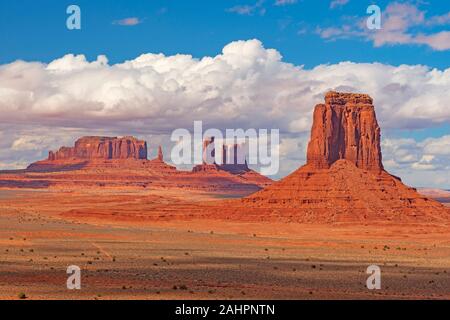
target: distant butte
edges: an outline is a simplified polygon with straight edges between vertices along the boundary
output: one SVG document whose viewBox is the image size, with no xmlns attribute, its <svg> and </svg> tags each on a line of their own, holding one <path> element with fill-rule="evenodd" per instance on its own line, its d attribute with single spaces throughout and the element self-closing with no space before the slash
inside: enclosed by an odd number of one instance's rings
<svg viewBox="0 0 450 320">
<path fill-rule="evenodd" d="M 145 141 L 139 140 L 133 137 L 103 137 L 92 136 L 88 137 L 83 137 L 77 140 L 74 147 L 63 147 L 55 152 L 50 151 L 48 159 L 49 161 L 62 160 L 85 160 L 102 159 L 106 160 L 113 159 L 147 159 L 147 144 Z"/>
<path fill-rule="evenodd" d="M 259 190 L 273 182 L 272 180 L 250 169 L 245 164 L 245 171 L 239 166 L 231 165 L 227 167 L 204 170 L 180 171 L 175 167 L 164 162 L 163 148 L 159 146 L 156 158 L 148 160 L 148 150 L 146 142 L 130 136 L 124 137 L 107 137 L 90 136 L 77 139 L 72 147 L 62 147 L 57 151 L 50 151 L 47 159 L 30 164 L 26 170 L 11 172 L 0 172 L 0 187 L 25 188 L 32 188 L 61 187 L 67 188 L 84 187 L 116 187 L 127 188 L 146 187 L 153 188 L 198 190 L 244 196 Z"/>
<path fill-rule="evenodd" d="M 215 158 L 215 154 L 216 150 L 215 141 L 214 137 L 203 140 L 203 163 L 194 167 L 193 172 L 225 171 L 235 174 L 243 174 L 252 171 L 247 164 L 246 157 L 246 153 L 244 145 L 235 143 L 236 144 L 222 144 L 222 163 L 220 164 L 216 163 Z"/>
<path fill-rule="evenodd" d="M 274 181 L 263 175 L 249 168 L 246 159 L 246 154 L 244 144 L 222 144 L 222 163 L 218 164 L 214 161 L 211 160 L 215 157 L 216 148 L 213 136 L 204 140 L 203 145 L 203 163 L 194 167 L 191 171 L 196 174 L 211 175 L 221 175 L 225 176 L 230 174 L 251 182 L 261 187 L 265 187 L 271 185 Z M 211 163 L 208 163 L 207 159 L 210 159 Z"/>
</svg>

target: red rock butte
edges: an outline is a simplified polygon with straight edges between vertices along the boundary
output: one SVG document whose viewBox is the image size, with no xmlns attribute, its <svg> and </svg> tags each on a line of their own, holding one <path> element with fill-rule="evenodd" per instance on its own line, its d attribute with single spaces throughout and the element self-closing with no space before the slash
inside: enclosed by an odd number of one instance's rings
<svg viewBox="0 0 450 320">
<path fill-rule="evenodd" d="M 271 184 L 272 180 L 252 170 L 237 170 L 232 164 L 230 168 L 213 168 L 216 170 L 204 170 L 180 171 L 175 167 L 164 162 L 164 157 L 161 145 L 158 149 L 156 159 L 147 160 L 147 143 L 134 137 L 102 137 L 90 136 L 77 139 L 73 147 L 62 147 L 57 152 L 50 151 L 47 159 L 30 164 L 26 170 L 14 172 L 0 172 L 0 187 L 35 188 L 56 187 L 67 188 L 82 187 L 99 187 L 128 188 L 179 189 L 198 190 L 243 196 L 259 190 L 263 187 Z"/>
<path fill-rule="evenodd" d="M 105 159 L 103 160 L 114 159 L 147 159 L 147 144 L 145 141 L 139 140 L 133 137 L 104 137 L 91 136 L 87 137 L 83 137 L 77 140 L 74 147 L 61 147 L 57 152 L 50 151 L 48 159 L 49 161 L 62 160 L 73 160 L 75 159 L 82 160 Z"/>
<path fill-rule="evenodd" d="M 310 142 L 308 146 L 307 163 L 288 176 L 266 188 L 241 200 L 244 206 L 234 203 L 235 208 L 227 212 L 229 219 L 238 214 L 242 219 L 255 220 L 283 220 L 312 223 L 358 221 L 408 221 L 412 222 L 435 221 L 450 221 L 450 211 L 441 204 L 421 195 L 414 189 L 403 184 L 400 178 L 391 175 L 383 169 L 380 142 L 380 129 L 378 125 L 372 100 L 368 95 L 360 94 L 330 92 L 325 95 L 325 104 L 318 104 L 315 108 Z"/>
<path fill-rule="evenodd" d="M 247 153 L 244 144 L 222 144 L 222 164 L 217 164 L 215 160 L 216 151 L 215 138 L 211 137 L 204 140 L 203 145 L 203 163 L 194 167 L 192 172 L 202 172 L 225 171 L 234 174 L 241 174 L 252 173 L 257 174 L 249 168 L 246 159 Z M 266 177 L 260 176 L 263 185 L 268 181 Z"/>
<path fill-rule="evenodd" d="M 378 171 L 383 170 L 382 159 L 380 144 L 380 128 L 377 122 L 374 108 L 372 100 L 368 95 L 360 94 L 330 92 L 325 95 L 325 104 L 319 104 L 315 107 L 313 119 L 313 126 L 311 132 L 311 138 L 308 146 L 307 157 L 307 163 L 318 169 L 328 169 L 332 164 L 341 159 L 347 160 L 354 164 L 361 169 Z"/>
</svg>

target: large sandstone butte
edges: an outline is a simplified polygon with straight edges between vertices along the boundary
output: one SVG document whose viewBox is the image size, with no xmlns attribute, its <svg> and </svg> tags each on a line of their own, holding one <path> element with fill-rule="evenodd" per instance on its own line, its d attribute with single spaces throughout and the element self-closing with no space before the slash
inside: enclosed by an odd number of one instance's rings
<svg viewBox="0 0 450 320">
<path fill-rule="evenodd" d="M 92 136 L 88 137 L 83 137 L 77 140 L 74 147 L 61 147 L 57 152 L 50 151 L 48 159 L 49 161 L 62 160 L 73 160 L 75 159 L 82 160 L 105 159 L 103 160 L 114 159 L 147 159 L 147 143 L 134 137 L 105 137 Z"/>
<path fill-rule="evenodd" d="M 318 104 L 315 108 L 314 113 L 313 126 L 311 132 L 311 138 L 308 146 L 307 157 L 307 163 L 318 169 L 327 169 L 339 159 L 345 159 L 349 161 L 359 168 L 367 170 L 378 171 L 383 170 L 382 159 L 380 144 L 380 128 L 377 122 L 374 108 L 372 100 L 368 95 L 360 94 L 329 92 L 325 98 L 325 104 Z"/>
<path fill-rule="evenodd" d="M 439 203 L 420 195 L 416 190 L 403 184 L 400 178 L 391 175 L 383 169 L 380 144 L 380 132 L 371 98 L 368 95 L 330 92 L 325 95 L 325 104 L 316 105 L 306 164 L 285 178 L 260 191 L 241 200 L 246 209 L 236 208 L 228 212 L 230 218 L 235 214 L 250 220 L 283 220 L 312 223 L 358 221 L 404 221 L 419 222 L 428 221 L 449 223 L 450 219 L 450 211 Z"/>
</svg>

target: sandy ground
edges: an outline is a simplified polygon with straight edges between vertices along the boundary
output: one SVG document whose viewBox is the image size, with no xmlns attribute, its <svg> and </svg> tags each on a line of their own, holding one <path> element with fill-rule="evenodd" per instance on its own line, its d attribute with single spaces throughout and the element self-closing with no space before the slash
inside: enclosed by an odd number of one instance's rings
<svg viewBox="0 0 450 320">
<path fill-rule="evenodd" d="M 0 190 L 0 299 L 17 299 L 22 292 L 30 299 L 363 299 L 450 299 L 450 227 L 442 225 L 317 225 L 199 220 L 193 216 L 188 219 L 141 219 L 145 215 L 151 216 L 153 204 L 181 202 L 187 198 L 192 202 L 211 199 L 211 195 L 179 191 L 136 191 L 111 190 L 89 190 Z M 366 286 L 366 268 L 373 264 L 380 266 L 382 273 L 382 290 L 368 290 Z M 68 265 L 78 265 L 82 271 L 82 290 L 68 290 L 66 286 Z M 98 214 L 79 216 L 66 214 L 81 209 Z M 136 219 L 131 218 L 136 211 Z"/>
</svg>

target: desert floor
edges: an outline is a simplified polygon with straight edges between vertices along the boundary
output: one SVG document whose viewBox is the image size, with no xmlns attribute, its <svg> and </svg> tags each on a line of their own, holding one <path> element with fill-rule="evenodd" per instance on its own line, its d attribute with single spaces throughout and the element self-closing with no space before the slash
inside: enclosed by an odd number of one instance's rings
<svg viewBox="0 0 450 320">
<path fill-rule="evenodd" d="M 196 219 L 195 215 L 170 219 L 152 208 L 177 201 L 182 208 L 183 198 L 193 202 L 214 198 L 219 202 L 222 197 L 183 191 L 89 190 L 0 190 L 0 299 L 17 299 L 22 292 L 30 299 L 362 299 L 450 299 L 450 227 L 441 225 L 311 225 L 229 221 Z M 373 264 L 380 266 L 382 273 L 382 290 L 368 290 L 366 286 L 366 268 Z M 82 290 L 68 290 L 66 268 L 74 264 L 81 268 Z"/>
</svg>

